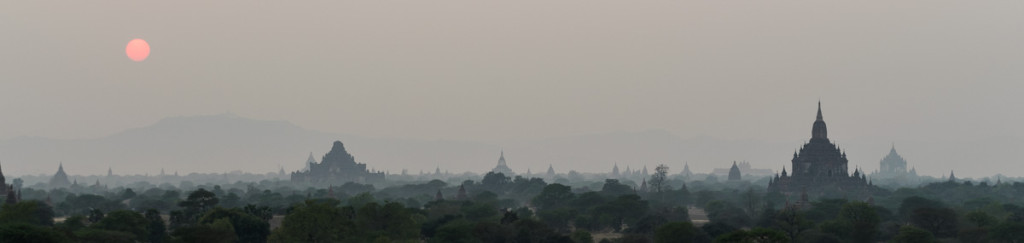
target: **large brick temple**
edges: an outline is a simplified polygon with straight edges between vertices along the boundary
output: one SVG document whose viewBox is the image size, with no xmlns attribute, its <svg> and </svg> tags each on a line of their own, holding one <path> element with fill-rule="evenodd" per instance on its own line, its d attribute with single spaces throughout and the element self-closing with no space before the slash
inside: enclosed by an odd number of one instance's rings
<svg viewBox="0 0 1024 243">
<path fill-rule="evenodd" d="M 813 124 L 811 140 L 794 153 L 791 167 L 792 173 L 787 173 L 785 166 L 781 173 L 771 178 L 769 182 L 768 191 L 778 192 L 788 195 L 799 195 L 805 192 L 814 196 L 830 196 L 835 197 L 858 196 L 866 197 L 873 187 L 866 178 L 864 172 L 856 169 L 851 176 L 848 172 L 848 160 L 845 153 L 828 139 L 826 125 L 823 119 L 820 102 L 819 101 L 816 119 Z"/>
</svg>

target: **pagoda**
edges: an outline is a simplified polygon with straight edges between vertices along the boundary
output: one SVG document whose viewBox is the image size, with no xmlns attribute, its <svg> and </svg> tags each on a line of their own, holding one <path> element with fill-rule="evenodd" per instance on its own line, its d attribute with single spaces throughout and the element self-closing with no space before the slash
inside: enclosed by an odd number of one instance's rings
<svg viewBox="0 0 1024 243">
<path fill-rule="evenodd" d="M 811 195 L 825 195 L 842 196 L 850 194 L 866 194 L 871 187 L 868 183 L 865 174 L 858 169 L 851 175 L 848 170 L 848 160 L 845 152 L 830 141 L 827 135 L 827 128 L 822 114 L 821 105 L 819 101 L 817 115 L 812 127 L 812 138 L 794 153 L 791 165 L 792 172 L 787 174 L 785 167 L 781 174 L 776 174 L 769 182 L 768 191 L 777 192 L 788 194 L 802 193 L 805 188 Z"/>
<path fill-rule="evenodd" d="M 497 163 L 496 167 L 491 170 L 491 172 L 496 173 L 500 173 L 504 175 L 509 177 L 513 176 L 513 171 L 508 167 L 505 159 L 503 154 L 503 150 L 502 150 Z"/>
</svg>

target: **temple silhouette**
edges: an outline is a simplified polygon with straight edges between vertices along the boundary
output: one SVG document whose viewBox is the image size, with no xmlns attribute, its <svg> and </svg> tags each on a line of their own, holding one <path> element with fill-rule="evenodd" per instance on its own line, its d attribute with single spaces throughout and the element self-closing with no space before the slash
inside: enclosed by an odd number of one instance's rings
<svg viewBox="0 0 1024 243">
<path fill-rule="evenodd" d="M 820 102 L 819 101 L 816 119 L 813 124 L 811 140 L 794 153 L 791 168 L 793 173 L 789 174 L 784 166 L 781 174 L 777 174 L 769 180 L 768 191 L 773 192 L 778 192 L 788 195 L 798 195 L 805 192 L 814 196 L 838 197 L 855 196 L 867 196 L 873 187 L 862 171 L 856 168 L 852 175 L 848 173 L 848 161 L 846 153 L 828 139 L 826 123 L 823 119 Z"/>
<path fill-rule="evenodd" d="M 378 172 L 370 171 L 366 169 L 366 164 L 356 162 L 353 156 L 346 151 L 341 141 L 335 141 L 330 152 L 323 156 L 322 160 L 318 163 L 311 158 L 307 160 L 308 170 L 298 171 L 291 173 L 291 182 L 302 182 L 314 184 L 335 184 L 339 185 L 347 182 L 364 183 L 377 183 L 384 182 L 385 178 L 384 172 Z"/>
<path fill-rule="evenodd" d="M 514 172 L 508 167 L 502 150 L 499 158 L 496 167 L 491 170 L 491 172 L 498 173 L 500 173 L 504 175 L 509 177 L 514 176 Z"/>
</svg>

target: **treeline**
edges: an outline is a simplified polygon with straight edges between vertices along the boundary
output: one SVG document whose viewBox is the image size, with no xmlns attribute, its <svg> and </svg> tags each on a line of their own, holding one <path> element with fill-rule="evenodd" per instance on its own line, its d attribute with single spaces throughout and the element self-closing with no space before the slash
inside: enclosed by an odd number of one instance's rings
<svg viewBox="0 0 1024 243">
<path fill-rule="evenodd" d="M 877 193 L 867 198 L 818 199 L 805 203 L 790 195 L 771 193 L 745 183 L 728 182 L 714 183 L 705 181 L 687 184 L 672 181 L 656 172 L 643 187 L 611 179 L 578 187 L 548 183 L 536 178 L 511 177 L 491 173 L 476 181 L 468 180 L 456 185 L 437 181 L 376 189 L 365 185 L 349 184 L 316 189 L 296 190 L 284 187 L 272 189 L 255 185 L 225 189 L 218 186 L 204 186 L 188 192 L 151 188 L 138 193 L 130 189 L 100 194 L 78 194 L 49 191 L 45 197 L 64 196 L 59 203 L 31 199 L 4 205 L 0 210 L 0 242 L 1024 242 L 1024 207 L 1020 207 L 1024 192 L 1024 184 L 995 184 L 964 182 L 946 182 Z M 691 223 L 690 209 L 704 210 L 709 221 L 698 225 Z"/>
</svg>

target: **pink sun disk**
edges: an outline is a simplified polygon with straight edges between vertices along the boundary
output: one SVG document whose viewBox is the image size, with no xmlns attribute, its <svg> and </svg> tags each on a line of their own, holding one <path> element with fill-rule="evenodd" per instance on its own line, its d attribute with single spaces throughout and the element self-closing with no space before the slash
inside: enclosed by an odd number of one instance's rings
<svg viewBox="0 0 1024 243">
<path fill-rule="evenodd" d="M 136 62 L 140 62 L 146 59 L 150 53 L 150 49 L 149 45 L 145 40 L 141 39 L 133 39 L 127 44 L 126 49 L 126 55 L 132 60 Z"/>
</svg>

